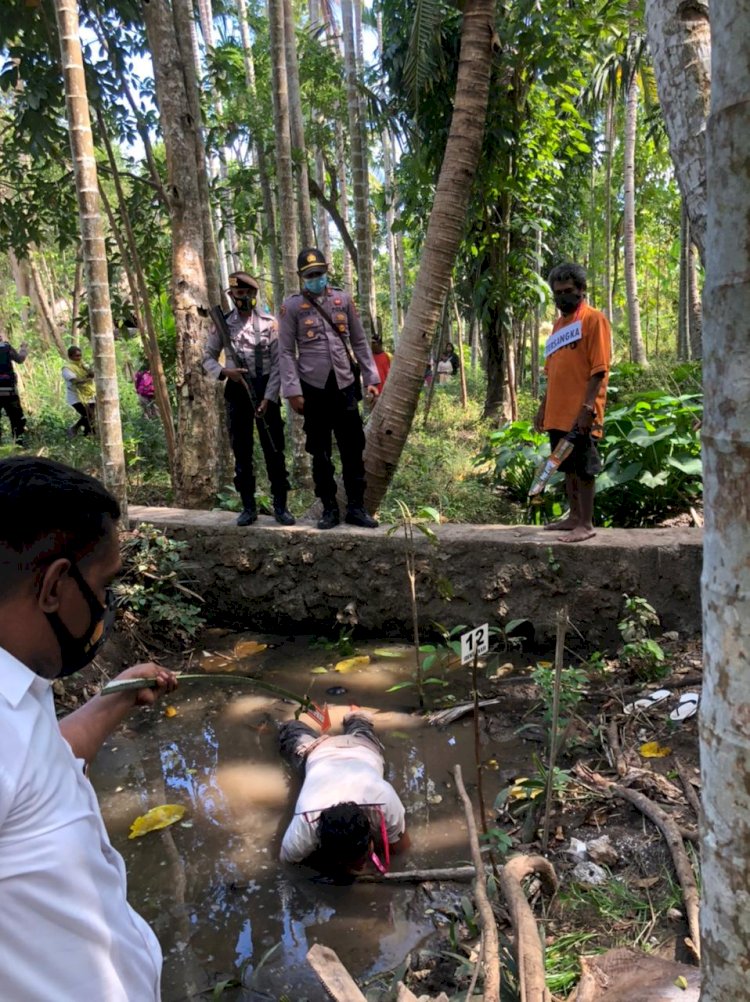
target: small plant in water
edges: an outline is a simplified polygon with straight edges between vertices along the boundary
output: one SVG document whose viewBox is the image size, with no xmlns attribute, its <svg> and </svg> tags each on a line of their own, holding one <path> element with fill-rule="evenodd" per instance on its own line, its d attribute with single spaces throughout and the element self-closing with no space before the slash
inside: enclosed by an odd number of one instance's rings
<svg viewBox="0 0 750 1002">
<path fill-rule="evenodd" d="M 419 509 L 414 515 L 404 502 L 396 500 L 401 518 L 388 530 L 387 535 L 391 536 L 402 529 L 404 537 L 405 561 L 412 615 L 414 649 L 415 653 L 415 671 L 413 682 L 401 683 L 388 691 L 392 691 L 414 684 L 417 689 L 420 710 L 424 705 L 424 686 L 426 682 L 423 678 L 423 669 L 419 636 L 419 622 L 416 589 L 416 549 L 414 541 L 414 530 L 418 531 L 428 539 L 434 546 L 437 542 L 437 537 L 425 522 L 429 521 L 440 523 L 440 516 L 436 509 L 427 507 Z M 434 681 L 443 684 L 441 680 L 429 680 L 434 684 Z"/>
<path fill-rule="evenodd" d="M 572 666 L 568 668 L 563 668 L 561 673 L 560 700 L 560 722 L 564 726 L 569 715 L 574 715 L 587 690 L 588 678 L 586 671 L 581 667 Z M 555 672 L 553 663 L 544 661 L 539 661 L 532 674 L 532 679 L 540 688 L 544 705 L 544 718 L 547 723 L 551 722 Z"/>
<path fill-rule="evenodd" d="M 619 652 L 621 662 L 635 671 L 637 675 L 645 681 L 656 681 L 669 672 L 665 653 L 661 647 L 650 635 L 651 627 L 660 627 L 660 621 L 656 611 L 644 597 L 624 595 L 625 607 L 623 619 L 617 624 L 624 643 Z"/>
</svg>

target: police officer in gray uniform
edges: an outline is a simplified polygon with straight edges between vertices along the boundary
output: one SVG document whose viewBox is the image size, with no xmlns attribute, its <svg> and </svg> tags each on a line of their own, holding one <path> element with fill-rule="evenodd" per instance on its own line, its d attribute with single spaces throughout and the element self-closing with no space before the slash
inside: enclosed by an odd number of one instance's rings
<svg viewBox="0 0 750 1002">
<path fill-rule="evenodd" d="M 332 435 L 336 438 L 341 458 L 343 480 L 347 496 L 346 523 L 374 529 L 378 524 L 364 509 L 365 477 L 363 455 L 365 440 L 359 408 L 359 379 L 355 377 L 355 366 L 359 366 L 366 395 L 373 401 L 377 396 L 380 378 L 352 298 L 346 293 L 328 284 L 328 265 L 322 252 L 316 248 L 306 248 L 298 255 L 298 270 L 304 291 L 286 299 L 280 310 L 279 344 L 280 348 L 281 392 L 296 412 L 303 415 L 307 452 L 311 454 L 315 492 L 322 502 L 323 512 L 317 528 L 329 530 L 340 523 L 332 458 Z"/>
<path fill-rule="evenodd" d="M 234 272 L 229 277 L 229 295 L 235 307 L 226 317 L 233 357 L 225 357 L 225 367 L 217 361 L 224 346 L 220 332 L 214 328 L 207 341 L 203 363 L 205 371 L 214 378 L 226 380 L 225 399 L 230 440 L 235 459 L 235 485 L 244 506 L 236 525 L 247 526 L 257 521 L 253 459 L 253 425 L 257 423 L 259 439 L 263 450 L 273 498 L 274 518 L 282 525 L 293 525 L 296 521 L 287 509 L 287 494 L 289 487 L 284 454 L 284 431 L 279 402 L 280 383 L 278 329 L 274 316 L 256 309 L 259 287 L 257 281 L 246 272 Z M 251 386 L 258 406 L 255 411 L 245 381 Z"/>
</svg>

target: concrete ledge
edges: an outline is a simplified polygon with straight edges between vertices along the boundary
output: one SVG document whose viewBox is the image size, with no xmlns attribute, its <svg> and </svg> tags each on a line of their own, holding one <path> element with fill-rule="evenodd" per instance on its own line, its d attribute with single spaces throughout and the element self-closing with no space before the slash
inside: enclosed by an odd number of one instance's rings
<svg viewBox="0 0 750 1002">
<path fill-rule="evenodd" d="M 418 594 L 423 628 L 433 620 L 449 627 L 488 621 L 494 626 L 518 617 L 532 620 L 541 639 L 553 635 L 555 612 L 564 601 L 569 604 L 571 618 L 592 645 L 615 641 L 625 593 L 647 597 L 660 616 L 663 628 L 694 636 L 701 630 L 700 581 L 702 562 L 702 531 L 693 528 L 636 530 L 600 529 L 595 538 L 580 545 L 558 542 L 555 535 L 530 526 L 448 525 L 436 527 L 436 545 L 417 533 Z M 147 522 L 188 543 L 184 565 L 186 582 L 205 598 L 207 616 L 213 623 L 274 632 L 324 631 L 336 627 L 336 614 L 353 600 L 362 627 L 373 634 L 410 636 L 411 623 L 402 534 L 387 535 L 387 526 L 371 531 L 345 526 L 322 533 L 308 523 L 285 529 L 264 515 L 250 528 L 237 528 L 234 513 L 130 506 L 131 525 Z"/>
</svg>

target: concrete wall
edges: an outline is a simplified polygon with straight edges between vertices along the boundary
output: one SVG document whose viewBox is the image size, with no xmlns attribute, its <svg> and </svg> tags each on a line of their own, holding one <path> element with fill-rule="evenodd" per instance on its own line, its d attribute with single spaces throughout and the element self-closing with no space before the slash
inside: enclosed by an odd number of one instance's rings
<svg viewBox="0 0 750 1002">
<path fill-rule="evenodd" d="M 595 538 L 580 545 L 558 542 L 555 534 L 529 526 L 449 525 L 436 527 L 436 546 L 417 533 L 419 620 L 424 628 L 433 620 L 450 627 L 460 624 L 501 624 L 515 618 L 530 618 L 541 640 L 553 635 L 555 611 L 567 601 L 571 620 L 592 645 L 616 641 L 624 594 L 646 596 L 661 617 L 663 629 L 693 635 L 701 632 L 700 583 L 703 533 L 697 529 L 599 530 Z M 387 536 L 387 528 L 366 530 L 345 526 L 322 533 L 308 525 L 285 529 L 263 516 L 252 528 L 236 528 L 234 513 L 130 506 L 130 523 L 149 522 L 189 544 L 184 566 L 186 584 L 203 596 L 209 621 L 241 628 L 294 633 L 330 630 L 336 625 L 336 614 L 353 600 L 362 628 L 375 634 L 410 636 L 411 622 L 402 533 Z"/>
</svg>

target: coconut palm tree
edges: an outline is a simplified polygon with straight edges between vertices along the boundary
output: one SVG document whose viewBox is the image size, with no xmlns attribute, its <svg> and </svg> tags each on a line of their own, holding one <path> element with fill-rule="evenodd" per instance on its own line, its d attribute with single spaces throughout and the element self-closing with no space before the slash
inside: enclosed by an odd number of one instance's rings
<svg viewBox="0 0 750 1002">
<path fill-rule="evenodd" d="M 127 519 L 127 483 L 120 414 L 116 360 L 104 232 L 100 211 L 97 174 L 82 54 L 77 4 L 76 0 L 55 0 L 55 11 L 60 42 L 69 130 L 80 221 L 95 372 L 97 413 L 104 482 L 121 504 L 123 518 Z"/>
<path fill-rule="evenodd" d="M 467 0 L 464 8 L 458 73 L 451 124 L 412 297 L 387 383 L 369 422 L 365 461 L 368 485 L 366 502 L 370 511 L 377 509 L 400 457 L 410 429 L 421 391 L 433 333 L 440 317 L 446 290 L 449 285 L 456 255 L 464 232 L 471 189 L 481 151 L 488 100 L 493 39 L 495 0 Z"/>
</svg>

